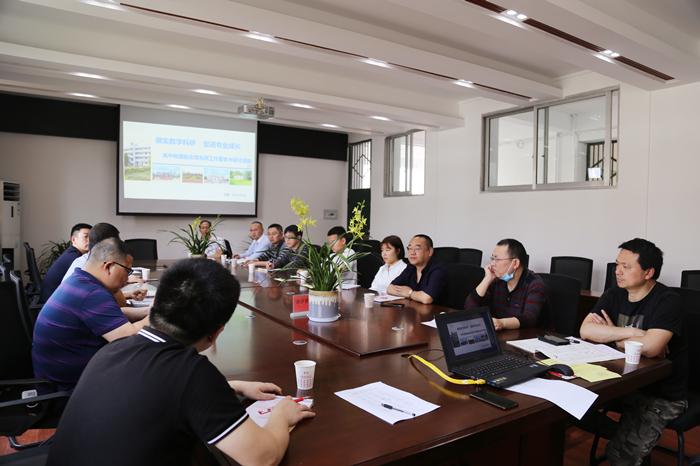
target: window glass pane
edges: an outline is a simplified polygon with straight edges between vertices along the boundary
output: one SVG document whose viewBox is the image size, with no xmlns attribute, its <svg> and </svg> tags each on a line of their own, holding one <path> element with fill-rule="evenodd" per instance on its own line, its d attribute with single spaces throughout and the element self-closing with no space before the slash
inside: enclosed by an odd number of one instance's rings
<svg viewBox="0 0 700 466">
<path fill-rule="evenodd" d="M 543 180 L 538 175 L 538 183 L 550 183 L 577 182 L 602 179 L 604 166 L 602 154 L 604 150 L 605 134 L 606 108 L 605 109 L 606 96 L 599 97 L 552 106 L 545 109 L 547 113 L 546 139 L 539 142 L 546 147 L 546 156 L 543 160 L 544 164 Z M 591 157 L 590 147 L 599 147 L 600 157 L 595 156 Z"/>
<path fill-rule="evenodd" d="M 489 186 L 507 186 L 532 184 L 533 160 L 533 137 L 534 111 L 490 119 L 489 136 Z"/>
<path fill-rule="evenodd" d="M 425 166 L 425 131 L 412 133 L 413 152 L 412 175 L 412 186 L 411 193 L 414 195 L 420 195 L 424 194 Z"/>
<path fill-rule="evenodd" d="M 393 166 L 393 181 L 392 179 L 393 190 L 401 192 L 406 191 L 407 187 L 406 185 L 407 153 L 407 136 L 403 136 L 393 140 L 392 154 Z"/>
<path fill-rule="evenodd" d="M 612 92 L 612 115 L 611 128 L 612 150 L 611 154 L 612 160 L 611 182 L 611 186 L 617 186 L 617 178 L 618 144 L 617 145 L 618 138 L 619 98 L 619 91 L 616 90 Z"/>
<path fill-rule="evenodd" d="M 538 110 L 538 127 L 537 160 L 537 183 L 542 184 L 546 182 L 546 173 L 545 169 L 547 162 L 548 149 L 547 138 L 547 109 L 543 108 Z"/>
</svg>

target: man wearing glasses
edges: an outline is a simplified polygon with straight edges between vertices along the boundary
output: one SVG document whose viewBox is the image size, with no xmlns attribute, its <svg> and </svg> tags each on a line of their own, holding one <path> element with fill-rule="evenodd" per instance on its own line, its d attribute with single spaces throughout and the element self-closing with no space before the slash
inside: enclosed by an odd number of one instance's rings
<svg viewBox="0 0 700 466">
<path fill-rule="evenodd" d="M 250 260 L 258 259 L 261 254 L 271 248 L 271 243 L 265 235 L 265 232 L 262 223 L 255 221 L 250 226 L 250 236 L 253 241 L 245 252 L 239 255 L 234 255 L 233 258 L 242 258 Z"/>
<path fill-rule="evenodd" d="M 404 270 L 387 288 L 387 295 L 400 296 L 426 304 L 433 303 L 446 306 L 451 306 L 451 302 L 449 286 L 449 279 L 447 270 L 443 263 L 432 257 L 434 252 L 432 239 L 428 236 L 420 234 L 412 238 L 407 248 L 409 264 Z"/>
<path fill-rule="evenodd" d="M 492 311 L 494 326 L 497 331 L 501 330 L 533 327 L 548 330 L 554 330 L 553 318 L 547 298 L 545 285 L 540 277 L 523 265 L 526 257 L 526 252 L 523 244 L 514 239 L 504 239 L 498 242 L 491 258 L 490 264 L 485 267 L 485 277 L 477 287 L 467 298 L 465 305 L 467 309 L 475 308 L 490 303 Z"/>
<path fill-rule="evenodd" d="M 273 224 L 268 227 L 268 232 L 267 236 L 270 243 L 270 248 L 266 251 L 261 251 L 261 255 L 256 259 L 249 259 L 242 265 L 246 267 L 250 264 L 266 267 L 269 261 L 273 261 L 280 257 L 281 252 L 285 245 L 283 230 L 282 226 L 278 224 Z"/>
<path fill-rule="evenodd" d="M 289 270 L 293 270 L 306 269 L 309 251 L 302 244 L 302 239 L 303 231 L 296 225 L 291 225 L 284 229 L 284 240 L 285 244 L 280 251 L 279 256 L 275 259 L 267 262 L 266 266 L 268 270 L 277 269 L 285 267 Z"/>
<path fill-rule="evenodd" d="M 85 367 L 95 353 L 110 341 L 134 334 L 147 323 L 147 317 L 133 324 L 126 318 L 114 295 L 127 281 L 132 272 L 133 255 L 127 245 L 117 238 L 107 238 L 93 246 L 87 262 L 58 287 L 39 313 L 35 326 L 32 353 L 33 364 L 36 377 L 54 380 L 59 391 L 72 391 Z"/>
</svg>

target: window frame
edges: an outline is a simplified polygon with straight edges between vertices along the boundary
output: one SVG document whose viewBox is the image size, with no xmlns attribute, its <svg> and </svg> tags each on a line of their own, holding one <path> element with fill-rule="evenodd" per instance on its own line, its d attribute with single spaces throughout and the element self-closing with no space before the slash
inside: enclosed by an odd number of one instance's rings
<svg viewBox="0 0 700 466">
<path fill-rule="evenodd" d="M 423 193 L 417 194 L 412 193 L 413 185 L 413 134 L 421 132 L 425 132 L 426 145 L 427 147 L 427 131 L 423 129 L 415 129 L 402 133 L 385 137 L 384 178 L 384 197 L 397 197 L 420 196 L 425 195 L 425 188 Z M 393 184 L 394 166 L 393 162 L 394 150 L 394 141 L 405 136 L 407 139 L 406 183 L 407 191 L 399 191 L 395 190 Z M 425 175 L 425 161 L 424 163 L 424 177 Z"/>
<path fill-rule="evenodd" d="M 517 192 L 582 189 L 603 189 L 616 188 L 619 180 L 619 172 L 615 173 L 616 183 L 611 185 L 612 158 L 611 153 L 613 139 L 617 144 L 617 158 L 619 162 L 619 116 L 620 90 L 619 85 L 607 88 L 573 95 L 566 98 L 543 102 L 533 105 L 517 107 L 502 111 L 491 112 L 482 115 L 482 155 L 481 192 Z M 540 110 L 547 108 L 579 101 L 588 100 L 605 96 L 605 127 L 603 175 L 603 180 L 562 182 L 537 184 L 537 176 L 538 131 L 540 116 Z M 489 186 L 490 165 L 489 148 L 491 120 L 533 111 L 533 142 L 532 183 L 527 184 L 504 186 Z M 613 92 L 617 92 L 618 116 L 617 127 L 618 135 L 613 138 L 612 133 L 613 103 Z M 544 121 L 548 121 L 548 114 Z"/>
</svg>

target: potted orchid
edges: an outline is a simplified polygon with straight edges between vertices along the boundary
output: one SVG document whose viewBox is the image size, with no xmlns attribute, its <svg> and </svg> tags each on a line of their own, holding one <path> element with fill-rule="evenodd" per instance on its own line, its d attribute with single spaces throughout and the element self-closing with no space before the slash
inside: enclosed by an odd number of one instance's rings
<svg viewBox="0 0 700 466">
<path fill-rule="evenodd" d="M 202 223 L 201 217 L 197 217 L 192 224 L 188 224 L 187 228 L 178 228 L 182 233 L 175 232 L 167 230 L 159 230 L 159 232 L 168 232 L 174 235 L 174 238 L 170 240 L 168 244 L 175 242 L 184 245 L 188 252 L 190 257 L 206 257 L 205 253 L 208 247 L 212 244 L 216 244 L 224 250 L 225 246 L 218 242 L 217 238 L 213 234 L 214 230 L 221 222 L 219 214 L 213 223 L 210 222 L 210 227 L 204 236 L 200 231 L 200 227 Z"/>
</svg>

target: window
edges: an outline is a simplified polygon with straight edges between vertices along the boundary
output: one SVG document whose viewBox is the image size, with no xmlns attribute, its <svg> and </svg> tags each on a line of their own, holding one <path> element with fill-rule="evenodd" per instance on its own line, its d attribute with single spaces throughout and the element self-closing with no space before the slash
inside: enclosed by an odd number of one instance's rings
<svg viewBox="0 0 700 466">
<path fill-rule="evenodd" d="M 575 96 L 559 101 L 485 115 L 484 120 L 485 142 L 483 191 L 516 191 L 544 189 L 561 189 L 615 186 L 617 181 L 619 89 L 615 88 Z"/>
<path fill-rule="evenodd" d="M 385 196 L 401 196 L 424 195 L 425 171 L 425 132 L 417 130 L 386 138 L 385 157 Z"/>
</svg>

